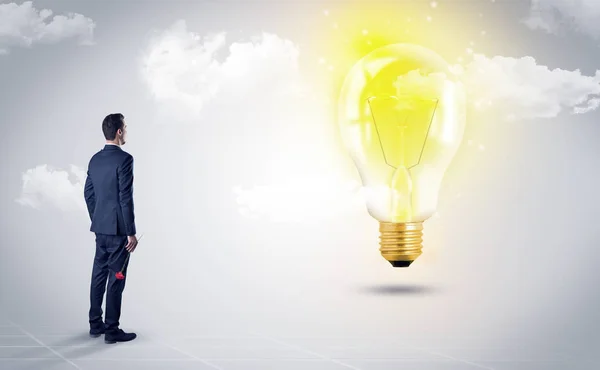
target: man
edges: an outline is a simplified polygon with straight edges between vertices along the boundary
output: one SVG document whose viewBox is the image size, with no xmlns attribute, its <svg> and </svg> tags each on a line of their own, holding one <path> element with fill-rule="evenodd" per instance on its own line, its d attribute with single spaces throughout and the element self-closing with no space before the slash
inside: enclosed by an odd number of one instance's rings
<svg viewBox="0 0 600 370">
<path fill-rule="evenodd" d="M 90 327 L 90 336 L 97 337 L 105 333 L 105 344 L 130 341 L 136 338 L 136 333 L 126 333 L 118 327 L 121 311 L 122 293 L 125 286 L 125 279 L 120 280 L 114 275 L 121 270 L 127 276 L 127 255 L 135 250 L 137 244 L 133 197 L 133 157 L 120 148 L 126 143 L 127 128 L 122 113 L 109 114 L 103 121 L 102 128 L 106 141 L 104 148 L 93 156 L 89 163 L 84 191 L 84 195 L 91 221 L 90 231 L 96 233 L 96 249 L 91 279 L 89 321 Z M 106 319 L 102 320 L 102 302 L 106 290 Z"/>
</svg>

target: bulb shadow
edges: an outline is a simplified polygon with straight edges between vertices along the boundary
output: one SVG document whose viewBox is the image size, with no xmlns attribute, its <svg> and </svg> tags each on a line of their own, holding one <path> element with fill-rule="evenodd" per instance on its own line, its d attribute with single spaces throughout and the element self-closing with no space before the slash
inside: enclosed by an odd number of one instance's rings
<svg viewBox="0 0 600 370">
<path fill-rule="evenodd" d="M 387 296 L 400 296 L 423 295 L 429 295 L 442 292 L 439 287 L 417 284 L 381 284 L 379 285 L 372 285 L 360 287 L 356 290 L 360 293 L 366 295 Z"/>
</svg>

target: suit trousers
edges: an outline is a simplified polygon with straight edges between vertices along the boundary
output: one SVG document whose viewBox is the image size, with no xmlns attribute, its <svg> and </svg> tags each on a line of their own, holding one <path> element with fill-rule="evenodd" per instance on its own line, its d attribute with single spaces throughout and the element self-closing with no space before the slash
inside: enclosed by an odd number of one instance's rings
<svg viewBox="0 0 600 370">
<path fill-rule="evenodd" d="M 113 332 L 119 329 L 119 321 L 121 313 L 122 294 L 124 290 L 127 276 L 127 269 L 129 261 L 123 266 L 127 258 L 128 253 L 125 247 L 128 241 L 127 236 L 98 234 L 96 234 L 96 248 L 91 279 L 89 321 L 91 330 L 101 329 L 104 328 L 107 333 Z M 104 323 L 102 319 L 103 312 L 102 308 L 103 298 L 106 291 L 106 311 Z M 121 270 L 125 276 L 123 280 L 116 279 L 115 274 Z"/>
</svg>

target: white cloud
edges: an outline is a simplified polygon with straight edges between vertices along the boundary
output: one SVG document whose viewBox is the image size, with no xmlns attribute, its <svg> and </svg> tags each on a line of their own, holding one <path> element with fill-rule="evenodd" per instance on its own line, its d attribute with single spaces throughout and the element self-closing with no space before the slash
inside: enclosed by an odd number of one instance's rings
<svg viewBox="0 0 600 370">
<path fill-rule="evenodd" d="M 581 33 L 586 34 L 595 38 L 600 38 L 600 6 L 599 0 L 577 0 L 573 1 L 563 0 L 531 0 L 530 14 L 523 22 L 529 27 L 533 29 L 538 29 L 550 33 L 557 33 L 562 30 L 568 28 L 574 29 Z"/>
<path fill-rule="evenodd" d="M 469 101 L 482 111 L 492 109 L 511 119 L 526 119 L 553 118 L 565 110 L 576 115 L 597 109 L 600 105 L 600 71 L 592 76 L 583 75 L 579 70 L 571 71 L 559 69 L 553 69 L 537 64 L 533 57 L 516 58 L 497 56 L 490 58 L 475 53 L 472 61 L 463 68 L 456 68 L 465 83 L 469 96 Z M 338 216 L 355 207 L 365 209 L 364 190 L 360 184 L 341 180 L 341 176 L 332 175 L 309 177 L 287 176 L 284 181 L 266 186 L 257 186 L 249 189 L 235 188 L 234 193 L 240 206 L 240 213 L 247 217 L 268 219 L 273 222 L 304 222 Z M 486 148 L 480 144 L 476 147 L 482 152 Z"/>
<path fill-rule="evenodd" d="M 263 33 L 249 40 L 226 43 L 226 33 L 201 36 L 189 31 L 184 21 L 178 21 L 171 27 L 157 34 L 151 39 L 143 56 L 142 76 L 159 108 L 186 121 L 201 124 L 211 124 L 199 120 L 209 107 L 213 118 L 231 125 L 233 130 L 243 125 L 254 127 L 259 134 L 262 128 L 267 134 L 254 136 L 254 140 L 269 144 L 269 137 L 280 131 L 284 121 L 288 127 L 314 127 L 325 117 L 322 113 L 323 100 L 314 95 L 304 93 L 298 67 L 299 49 L 290 41 L 268 33 Z M 310 213 L 325 215 L 330 208 L 344 205 L 335 199 L 344 183 L 321 184 L 324 178 L 294 181 L 300 167 L 293 165 L 306 158 L 305 145 L 296 145 L 291 142 L 276 152 L 285 165 L 279 164 L 277 177 L 282 183 L 259 186 L 239 187 L 232 194 L 239 201 L 241 213 L 249 217 L 254 215 L 283 221 L 304 220 Z M 37 208 L 46 202 L 62 209 L 85 208 L 82 194 L 85 175 L 80 182 L 70 182 L 66 171 L 49 171 L 46 165 L 25 172 L 23 177 L 24 189 L 18 203 Z M 267 155 L 273 159 L 273 153 L 258 144 L 254 152 L 245 154 L 257 159 Z M 310 137 L 310 128 L 299 133 Z M 278 206 L 287 204 L 287 211 L 283 212 Z M 257 167 L 264 166 L 267 161 L 257 163 Z M 291 139 L 300 139 L 293 134 Z"/>
<path fill-rule="evenodd" d="M 245 217 L 267 219 L 273 222 L 309 222 L 337 216 L 355 207 L 366 209 L 361 184 L 345 180 L 343 176 L 301 168 L 319 163 L 320 152 L 306 149 L 306 143 L 316 140 L 307 125 L 334 125 L 334 118 L 329 114 L 336 104 L 327 105 L 315 86 L 309 86 L 298 67 L 299 50 L 292 42 L 271 34 L 262 34 L 249 41 L 234 41 L 229 45 L 225 33 L 202 36 L 189 31 L 184 21 L 179 21 L 167 30 L 157 33 L 150 42 L 143 56 L 142 75 L 159 107 L 190 122 L 208 126 L 215 120 L 228 124 L 232 133 L 242 124 L 252 127 L 257 134 L 264 129 L 265 136 L 276 135 L 280 141 L 289 141 L 289 145 L 271 154 L 246 153 L 257 159 L 256 168 L 278 168 L 269 180 L 256 179 L 250 184 L 232 189 L 241 213 Z M 578 71 L 551 70 L 537 64 L 533 58 L 486 57 L 474 54 L 474 60 L 462 71 L 471 99 L 481 104 L 489 101 L 518 118 L 554 117 L 565 108 L 577 113 L 595 109 L 599 103 L 595 100 L 600 93 L 597 76 L 584 76 Z M 303 127 L 294 131 L 292 141 L 282 128 Z M 252 137 L 259 151 L 262 138 L 257 135 Z"/>
<path fill-rule="evenodd" d="M 155 33 L 142 57 L 142 76 L 160 110 L 170 113 L 167 117 L 211 127 L 215 121 L 229 126 L 228 132 L 234 133 L 242 127 L 253 127 L 243 132 L 252 134 L 252 153 L 239 153 L 245 164 L 254 162 L 258 172 L 266 172 L 273 167 L 277 169 L 273 174 L 254 179 L 250 184 L 241 185 L 231 190 L 243 217 L 265 219 L 275 222 L 311 222 L 334 216 L 359 203 L 364 208 L 364 202 L 360 197 L 360 186 L 330 174 L 316 175 L 319 170 L 307 168 L 320 161 L 320 155 L 326 155 L 317 149 L 307 150 L 307 142 L 317 145 L 318 139 L 314 136 L 324 131 L 314 128 L 331 124 L 326 99 L 301 76 L 298 63 L 300 51 L 293 42 L 270 33 L 263 33 L 249 39 L 232 39 L 225 32 L 208 35 L 199 35 L 189 30 L 184 21 L 178 21 L 168 29 Z M 286 144 L 272 145 L 275 140 Z"/>
<path fill-rule="evenodd" d="M 546 66 L 537 64 L 535 59 L 529 56 L 520 58 L 497 56 L 490 58 L 482 55 L 476 54 L 471 62 L 463 68 L 457 68 L 468 90 L 470 102 L 479 109 L 484 110 L 492 107 L 513 119 L 551 118 L 566 110 L 576 114 L 584 113 L 594 110 L 599 107 L 600 89 L 600 71 L 590 76 L 584 75 L 578 70 L 550 69 Z"/>
<path fill-rule="evenodd" d="M 80 44 L 89 45 L 93 43 L 93 31 L 96 25 L 91 19 L 76 13 L 69 13 L 65 15 L 53 15 L 52 11 L 47 9 L 39 10 L 34 8 L 31 1 L 26 1 L 19 5 L 15 3 L 0 4 L 0 55 L 9 53 L 10 47 L 30 47 L 36 43 L 44 43 L 49 44 L 58 42 L 68 38 L 78 38 Z"/>
<path fill-rule="evenodd" d="M 245 108 L 255 104 L 272 105 L 266 97 L 277 97 L 281 99 L 300 91 L 298 64 L 299 49 L 290 41 L 269 33 L 264 33 L 247 41 L 237 41 L 228 45 L 225 32 L 202 36 L 188 30 L 185 21 L 181 20 L 168 29 L 158 33 L 150 42 L 143 56 L 142 76 L 154 98 L 161 104 L 161 108 L 191 121 L 200 117 L 207 104 L 218 98 L 228 100 L 229 108 L 242 104 Z"/>
<path fill-rule="evenodd" d="M 85 171 L 74 165 L 70 165 L 70 172 L 63 170 L 56 170 L 51 168 L 47 165 L 41 165 L 28 170 L 22 174 L 22 191 L 20 197 L 16 199 L 19 204 L 37 209 L 41 209 L 44 205 L 49 205 L 63 211 L 86 210 L 85 199 L 84 201 L 83 192 L 86 176 Z"/>
<path fill-rule="evenodd" d="M 334 176 L 318 176 L 311 178 L 301 177 L 293 178 L 279 184 L 256 186 L 246 189 L 241 186 L 235 187 L 233 191 L 239 206 L 239 211 L 242 216 L 250 218 L 261 218 L 278 223 L 307 223 L 320 221 L 337 216 L 353 209 L 365 208 L 365 200 L 361 184 L 355 181 L 344 181 Z"/>
<path fill-rule="evenodd" d="M 588 101 L 586 106 L 578 107 L 573 108 L 573 113 L 580 114 L 586 113 L 595 110 L 599 107 L 600 107 L 600 98 L 595 98 L 588 100 Z"/>
</svg>

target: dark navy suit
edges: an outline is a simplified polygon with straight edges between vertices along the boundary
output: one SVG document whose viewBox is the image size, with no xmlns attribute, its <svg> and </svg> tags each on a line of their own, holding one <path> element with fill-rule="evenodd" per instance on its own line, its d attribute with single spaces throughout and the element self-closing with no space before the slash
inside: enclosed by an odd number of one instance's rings
<svg viewBox="0 0 600 370">
<path fill-rule="evenodd" d="M 84 192 L 85 199 L 91 221 L 91 226 L 90 230 L 96 234 L 96 249 L 91 280 L 89 321 L 91 330 L 100 330 L 104 328 L 107 334 L 118 329 L 121 311 L 122 293 L 124 289 L 126 279 L 120 280 L 116 279 L 115 273 L 121 270 L 124 264 L 128 253 L 125 248 L 128 242 L 127 236 L 136 235 L 133 195 L 133 157 L 118 146 L 107 144 L 103 149 L 95 154 L 89 162 Z M 105 321 L 102 320 L 102 304 L 105 291 L 106 291 L 106 314 Z M 127 277 L 127 264 L 122 271 Z"/>
</svg>

